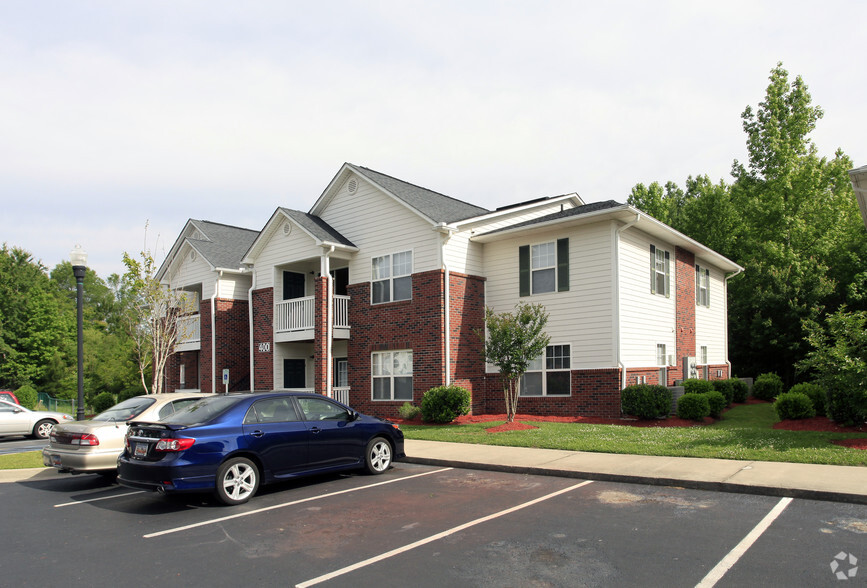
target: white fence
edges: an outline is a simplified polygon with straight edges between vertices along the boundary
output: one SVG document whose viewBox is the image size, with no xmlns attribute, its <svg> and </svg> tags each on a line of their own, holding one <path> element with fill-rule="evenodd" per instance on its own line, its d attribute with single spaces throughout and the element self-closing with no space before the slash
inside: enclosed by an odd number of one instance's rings
<svg viewBox="0 0 867 588">
<path fill-rule="evenodd" d="M 275 303 L 275 333 L 313 329 L 315 322 L 315 300 L 313 296 L 282 301 Z M 334 295 L 334 327 L 341 328 L 349 328 L 349 317 L 348 313 L 349 297 Z"/>
</svg>

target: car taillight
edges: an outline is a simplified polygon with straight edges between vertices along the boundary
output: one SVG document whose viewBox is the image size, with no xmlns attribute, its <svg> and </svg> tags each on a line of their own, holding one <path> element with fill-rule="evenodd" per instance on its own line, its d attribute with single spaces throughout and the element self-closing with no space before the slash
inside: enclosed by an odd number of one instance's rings
<svg viewBox="0 0 867 588">
<path fill-rule="evenodd" d="M 91 446 L 99 446 L 99 440 L 94 434 L 86 433 L 74 433 L 70 435 L 70 445 Z"/>
<path fill-rule="evenodd" d="M 195 443 L 195 439 L 191 438 L 179 438 L 175 439 L 162 439 L 157 442 L 154 448 L 156 451 L 169 452 L 174 452 L 183 451 L 189 448 Z"/>
</svg>

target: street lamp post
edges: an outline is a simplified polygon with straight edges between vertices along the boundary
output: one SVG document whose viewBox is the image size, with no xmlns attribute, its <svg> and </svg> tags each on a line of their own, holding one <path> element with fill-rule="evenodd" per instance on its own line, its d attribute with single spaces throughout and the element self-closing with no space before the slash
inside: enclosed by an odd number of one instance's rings
<svg viewBox="0 0 867 588">
<path fill-rule="evenodd" d="M 87 254 L 80 245 L 76 245 L 70 255 L 72 266 L 74 276 L 76 280 L 77 298 L 77 403 L 76 420 L 84 420 L 83 363 L 83 283 L 86 271 Z"/>
</svg>

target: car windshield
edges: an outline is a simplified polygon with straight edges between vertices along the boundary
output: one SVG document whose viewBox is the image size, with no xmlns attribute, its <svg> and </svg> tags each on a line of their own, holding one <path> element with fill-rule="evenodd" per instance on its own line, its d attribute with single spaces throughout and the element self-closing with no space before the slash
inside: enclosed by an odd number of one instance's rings
<svg viewBox="0 0 867 588">
<path fill-rule="evenodd" d="M 147 408 L 156 402 L 155 398 L 139 397 L 134 397 L 120 403 L 95 416 L 92 420 L 97 421 L 125 421 L 130 420 L 138 416 Z"/>
<path fill-rule="evenodd" d="M 241 400 L 241 397 L 231 396 L 215 396 L 206 398 L 185 407 L 160 421 L 159 422 L 190 426 L 201 424 L 208 422 Z"/>
</svg>

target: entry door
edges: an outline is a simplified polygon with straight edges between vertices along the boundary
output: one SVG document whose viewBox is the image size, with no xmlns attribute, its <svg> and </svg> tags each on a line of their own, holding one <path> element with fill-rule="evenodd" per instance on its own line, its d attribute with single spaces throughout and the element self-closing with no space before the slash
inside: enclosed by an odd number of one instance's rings
<svg viewBox="0 0 867 588">
<path fill-rule="evenodd" d="M 347 288 L 349 279 L 349 268 L 340 268 L 338 269 L 331 270 L 331 273 L 333 280 L 334 295 L 342 295 L 344 296 L 348 294 Z"/>
<path fill-rule="evenodd" d="M 283 271 L 283 300 L 301 298 L 305 296 L 305 275 L 301 273 L 287 271 Z"/>
<path fill-rule="evenodd" d="M 306 388 L 306 367 L 304 359 L 284 359 L 283 364 L 283 387 L 287 389 L 302 389 Z"/>
</svg>

